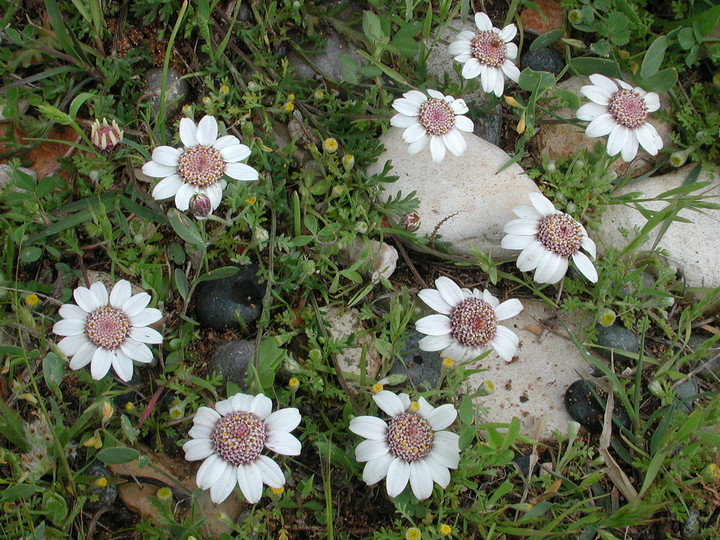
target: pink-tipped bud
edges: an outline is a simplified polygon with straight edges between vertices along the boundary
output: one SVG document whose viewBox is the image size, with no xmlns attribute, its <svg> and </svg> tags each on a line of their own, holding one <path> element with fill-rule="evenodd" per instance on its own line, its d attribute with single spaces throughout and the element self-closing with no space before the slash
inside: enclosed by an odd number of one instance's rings
<svg viewBox="0 0 720 540">
<path fill-rule="evenodd" d="M 213 212 L 212 203 L 209 197 L 203 193 L 195 193 L 192 197 L 189 203 L 189 208 L 193 215 L 200 220 L 205 219 Z"/>
<path fill-rule="evenodd" d="M 96 119 L 91 126 L 91 140 L 93 144 L 100 152 L 109 153 L 113 151 L 121 144 L 123 137 L 123 133 L 114 119 L 110 125 L 105 117 L 101 122 Z"/>
<path fill-rule="evenodd" d="M 415 232 L 419 229 L 420 225 L 420 217 L 417 213 L 413 212 L 408 212 L 403 215 L 401 219 L 401 225 L 409 232 Z"/>
</svg>

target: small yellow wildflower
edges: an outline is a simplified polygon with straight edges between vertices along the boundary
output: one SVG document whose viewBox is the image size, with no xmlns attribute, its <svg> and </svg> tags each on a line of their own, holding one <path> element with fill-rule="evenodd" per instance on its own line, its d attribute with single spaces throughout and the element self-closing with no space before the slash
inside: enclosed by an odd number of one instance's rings
<svg viewBox="0 0 720 540">
<path fill-rule="evenodd" d="M 102 448 L 102 441 L 98 434 L 95 434 L 83 443 L 83 446 L 88 447 L 95 447 L 93 448 L 98 449 Z"/>
<path fill-rule="evenodd" d="M 519 103 L 514 97 L 510 96 L 504 96 L 504 99 L 507 104 L 512 107 L 516 107 L 519 106 Z"/>
<path fill-rule="evenodd" d="M 182 108 L 182 113 L 187 117 L 192 117 L 193 113 L 192 106 L 188 104 L 185 104 Z"/>
<path fill-rule="evenodd" d="M 172 490 L 166 487 L 162 488 L 160 488 L 157 492 L 157 496 L 160 501 L 164 502 L 168 501 L 172 499 Z"/>
<path fill-rule="evenodd" d="M 37 294 L 33 293 L 32 293 L 27 296 L 25 300 L 26 304 L 30 307 L 33 307 L 39 304 L 40 300 Z"/>
<path fill-rule="evenodd" d="M 600 321 L 599 321 L 602 326 L 607 327 L 611 325 L 615 322 L 616 318 L 616 314 L 613 310 L 609 309 L 604 309 L 600 317 Z"/>
<path fill-rule="evenodd" d="M 108 485 L 108 481 L 107 478 L 103 477 L 99 477 L 95 482 L 95 485 L 100 488 L 103 488 L 107 486 Z"/>
<path fill-rule="evenodd" d="M 484 389 L 490 394 L 494 393 L 495 389 L 495 388 L 494 384 L 490 381 L 484 381 L 483 384 Z"/>
<path fill-rule="evenodd" d="M 135 410 L 135 404 L 131 402 L 127 402 L 124 407 L 126 411 L 131 412 Z"/>
<path fill-rule="evenodd" d="M 383 390 L 384 386 L 382 384 L 378 383 L 377 383 L 373 385 L 372 385 L 371 389 L 374 395 L 375 394 L 376 394 Z"/>
<path fill-rule="evenodd" d="M 289 101 L 284 104 L 283 109 L 287 112 L 292 112 L 295 108 L 295 106 L 293 102 L 292 102 Z"/>
<path fill-rule="evenodd" d="M 443 536 L 448 536 L 452 534 L 452 527 L 446 524 L 441 524 L 439 528 L 439 534 Z"/>
<path fill-rule="evenodd" d="M 203 104 L 207 106 L 208 105 L 210 105 L 212 101 L 210 97 L 208 96 L 204 96 L 202 100 Z"/>
<path fill-rule="evenodd" d="M 328 153 L 335 153 L 339 147 L 337 140 L 331 137 L 325 139 L 322 144 L 323 150 Z"/>
<path fill-rule="evenodd" d="M 288 383 L 290 389 L 295 390 L 299 387 L 300 381 L 295 377 L 291 377 Z"/>
<path fill-rule="evenodd" d="M 410 403 L 409 410 L 410 412 L 414 413 L 418 411 L 420 407 L 419 403 L 417 401 L 413 401 Z"/>
<path fill-rule="evenodd" d="M 230 89 L 229 88 L 227 85 L 223 85 L 219 88 L 219 92 L 222 94 L 228 94 Z"/>
<path fill-rule="evenodd" d="M 250 205 L 254 204 L 256 201 L 257 200 L 255 196 L 253 196 L 246 199 L 245 200 L 246 203 Z"/>
<path fill-rule="evenodd" d="M 278 540 L 288 540 L 289 538 L 288 533 L 285 529 L 281 529 L 279 532 L 278 536 Z"/>
<path fill-rule="evenodd" d="M 412 528 L 408 528 L 405 536 L 406 540 L 419 540 L 422 538 L 422 534 L 420 530 L 419 529 L 415 527 L 410 527 Z"/>
<path fill-rule="evenodd" d="M 103 401 L 102 406 L 102 421 L 104 425 L 107 421 L 111 418 L 115 410 L 113 406 L 107 401 Z"/>
<path fill-rule="evenodd" d="M 455 362 L 453 359 L 449 358 L 443 358 L 442 360 L 442 364 L 443 368 L 447 369 L 451 369 L 455 366 Z"/>
<path fill-rule="evenodd" d="M 325 93 L 321 90 L 316 90 L 314 94 L 314 97 L 319 100 L 324 98 Z"/>
<path fill-rule="evenodd" d="M 345 154 L 342 161 L 343 167 L 344 167 L 346 171 L 350 171 L 353 167 L 355 163 L 355 160 L 354 155 L 350 154 Z"/>
<path fill-rule="evenodd" d="M 285 487 L 281 486 L 278 488 L 270 488 L 271 492 L 275 495 L 281 495 L 283 492 L 284 494 L 284 488 Z"/>
</svg>

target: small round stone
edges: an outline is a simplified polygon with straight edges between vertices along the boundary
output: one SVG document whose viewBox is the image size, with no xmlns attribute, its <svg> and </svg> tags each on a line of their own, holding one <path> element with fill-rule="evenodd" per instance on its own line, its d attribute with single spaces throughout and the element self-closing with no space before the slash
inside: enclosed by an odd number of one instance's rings
<svg viewBox="0 0 720 540">
<path fill-rule="evenodd" d="M 637 92 L 627 89 L 621 89 L 613 94 L 610 99 L 608 106 L 608 110 L 617 123 L 631 129 L 637 128 L 645 123 L 648 114 L 647 107 L 644 100 Z"/>
<path fill-rule="evenodd" d="M 480 63 L 495 68 L 500 67 L 505 62 L 506 56 L 506 44 L 496 32 L 490 31 L 483 31 L 476 35 L 471 42 L 471 53 Z"/>
<path fill-rule="evenodd" d="M 451 336 L 461 344 L 467 347 L 478 347 L 486 344 L 496 335 L 497 321 L 493 307 L 484 300 L 476 298 L 467 298 L 458 304 L 452 311 L 450 315 Z"/>
<path fill-rule="evenodd" d="M 571 384 L 566 391 L 564 398 L 566 410 L 571 417 L 588 431 L 592 433 L 601 433 L 603 428 L 605 409 L 607 402 L 607 394 L 591 381 L 580 379 Z M 614 421 L 627 428 L 630 428 L 630 420 L 627 412 L 618 398 L 616 398 L 613 410 Z M 616 434 L 619 429 L 615 425 L 613 430 Z"/>
<path fill-rule="evenodd" d="M 386 439 L 392 455 L 400 458 L 407 462 L 411 462 L 422 458 L 429 454 L 433 447 L 434 434 L 428 421 L 417 413 L 403 413 L 390 420 Z"/>
<path fill-rule="evenodd" d="M 220 418 L 213 429 L 210 436 L 217 454 L 230 464 L 236 466 L 249 463 L 255 460 L 263 449 L 267 435 L 265 423 L 258 416 L 253 413 L 242 411 L 235 411 Z"/>
<path fill-rule="evenodd" d="M 88 315 L 85 325 L 85 333 L 89 340 L 96 346 L 109 350 L 114 350 L 121 346 L 129 336 L 130 332 L 132 326 L 128 317 L 122 310 L 109 306 L 104 306 L 97 309 Z"/>
<path fill-rule="evenodd" d="M 582 242 L 583 234 L 583 230 L 579 223 L 568 214 L 562 213 L 556 213 L 542 218 L 539 223 L 537 236 L 538 240 L 550 251 L 562 257 L 569 257 L 579 251 Z"/>
<path fill-rule="evenodd" d="M 440 99 L 430 99 L 421 105 L 419 116 L 419 120 L 421 124 L 430 135 L 443 135 L 449 132 L 454 126 L 455 114 L 447 102 Z"/>
<path fill-rule="evenodd" d="M 217 149 L 207 146 L 197 145 L 184 150 L 178 166 L 178 174 L 183 178 L 185 182 L 200 188 L 211 186 L 223 177 L 225 162 Z"/>
</svg>

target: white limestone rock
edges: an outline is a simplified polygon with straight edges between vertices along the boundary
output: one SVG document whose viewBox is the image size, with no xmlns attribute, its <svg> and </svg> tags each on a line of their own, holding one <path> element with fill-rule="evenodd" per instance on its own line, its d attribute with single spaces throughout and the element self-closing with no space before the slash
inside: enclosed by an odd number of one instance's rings
<svg viewBox="0 0 720 540">
<path fill-rule="evenodd" d="M 420 203 L 416 211 L 420 217 L 420 226 L 416 233 L 420 237 L 441 235 L 442 242 L 449 242 L 450 253 L 468 255 L 478 249 L 495 257 L 515 257 L 518 253 L 502 249 L 500 245 L 505 224 L 516 217 L 510 210 L 520 204 L 529 204 L 528 193 L 540 191 L 519 165 L 514 164 L 501 172 L 496 172 L 511 158 L 502 149 L 472 134 L 464 135 L 469 147 L 464 154 L 457 158 L 448 151 L 443 162 L 435 163 L 431 160 L 429 146 L 414 156 L 408 154 L 408 145 L 402 139 L 403 129 L 393 128 L 380 139 L 386 150 L 368 170 L 369 174 L 381 173 L 386 161 L 392 161 L 391 175 L 399 176 L 397 182 L 386 184 L 381 197 L 386 200 L 401 191 L 404 196 L 415 190 Z"/>
</svg>

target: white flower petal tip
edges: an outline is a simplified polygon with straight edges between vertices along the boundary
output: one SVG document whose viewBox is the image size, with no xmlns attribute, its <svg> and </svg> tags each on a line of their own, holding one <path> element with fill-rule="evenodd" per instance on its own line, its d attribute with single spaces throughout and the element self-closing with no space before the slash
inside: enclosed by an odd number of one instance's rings
<svg viewBox="0 0 720 540">
<path fill-rule="evenodd" d="M 241 143 L 234 135 L 218 136 L 218 123 L 214 117 L 207 115 L 196 125 L 190 118 L 183 118 L 180 122 L 179 136 L 185 148 L 159 147 L 152 152 L 152 160 L 143 166 L 143 172 L 149 176 L 162 179 L 153 189 L 152 196 L 157 200 L 175 199 L 176 207 L 182 211 L 190 210 L 199 219 L 204 219 L 219 206 L 228 179 L 247 181 L 257 180 L 259 176 L 258 172 L 250 166 L 239 162 L 247 158 L 251 153 L 249 148 Z"/>
<path fill-rule="evenodd" d="M 296 408 L 280 409 L 272 413 L 272 401 L 262 393 L 255 396 L 239 393 L 215 404 L 215 408 L 199 407 L 193 421 L 193 425 L 188 434 L 192 438 L 183 445 L 187 461 L 204 460 L 197 472 L 196 482 L 199 488 L 205 490 L 209 489 L 212 501 L 217 504 L 225 500 L 237 485 L 248 503 L 255 504 L 261 499 L 263 484 L 275 489 L 283 487 L 285 483 L 284 474 L 276 462 L 261 452 L 266 448 L 283 455 L 300 455 L 301 442 L 289 433 L 298 426 L 301 420 L 300 414 Z"/>
<path fill-rule="evenodd" d="M 595 257 L 595 244 L 588 236 L 584 226 L 570 215 L 556 210 L 552 202 L 538 192 L 529 194 L 533 207 L 540 215 L 533 216 L 524 204 L 512 210 L 517 215 L 527 216 L 508 222 L 503 229 L 507 233 L 501 242 L 502 248 L 521 251 L 517 260 L 517 268 L 524 272 L 535 271 L 534 280 L 539 283 L 555 284 L 565 276 L 571 259 L 583 275 L 591 282 L 596 282 L 598 278 L 597 272 L 589 257 L 581 252 L 581 248 L 588 252 L 591 257 Z"/>
<path fill-rule="evenodd" d="M 436 289 L 425 289 L 420 291 L 419 297 L 439 314 L 426 316 L 416 322 L 415 327 L 417 331 L 427 335 L 419 341 L 419 349 L 429 351 L 441 351 L 441 356 L 456 361 L 470 360 L 480 355 L 486 350 L 492 348 L 502 359 L 507 355 L 508 349 L 504 341 L 497 339 L 498 322 L 516 316 L 522 309 L 522 304 L 515 298 L 502 303 L 488 291 L 461 289 L 452 279 L 442 276 L 435 281 Z"/>
<path fill-rule="evenodd" d="M 409 146 L 407 152 L 413 155 L 429 145 L 432 160 L 437 163 L 442 162 L 446 154 L 446 149 L 456 156 L 462 155 L 467 148 L 467 144 L 462 133 L 472 131 L 473 127 L 472 120 L 462 115 L 469 111 L 464 100 L 446 96 L 434 90 L 428 90 L 428 95 L 414 90 L 404 94 L 402 98 L 396 99 L 392 106 L 398 113 L 391 118 L 391 125 L 404 129 L 403 139 Z"/>
<path fill-rule="evenodd" d="M 517 29 L 513 23 L 501 29 L 492 26 L 492 22 L 484 12 L 475 13 L 475 22 L 478 29 L 478 33 L 466 32 L 459 32 L 456 40 L 450 44 L 448 50 L 455 60 L 463 64 L 462 75 L 464 79 L 472 79 L 480 76 L 482 88 L 485 92 L 492 93 L 499 97 L 503 95 L 505 77 L 517 82 L 520 72 L 513 62 L 517 55 L 517 46 L 511 42 L 516 37 Z"/>
<path fill-rule="evenodd" d="M 411 402 L 406 394 L 398 395 L 388 391 L 381 391 L 375 397 L 382 394 L 376 401 L 391 418 L 387 421 L 371 416 L 357 417 L 351 421 L 351 431 L 366 438 L 357 446 L 356 455 L 358 461 L 366 463 L 363 472 L 363 480 L 369 485 L 373 485 L 385 478 L 387 491 L 390 497 L 395 497 L 404 491 L 409 483 L 414 496 L 421 501 L 431 496 L 434 483 L 446 488 L 450 480 L 449 468 L 457 468 L 459 460 L 459 436 L 444 430 L 456 420 L 457 412 L 453 405 L 447 404 L 434 408 L 421 396 L 417 402 Z"/>
<path fill-rule="evenodd" d="M 659 96 L 653 92 L 647 92 L 638 87 L 633 87 L 619 80 L 612 80 L 600 74 L 590 75 L 591 85 L 583 86 L 580 93 L 592 101 L 580 107 L 576 114 L 578 119 L 590 121 L 585 133 L 589 139 L 608 135 L 607 152 L 610 156 L 620 155 L 623 161 L 629 162 L 635 159 L 640 145 L 651 155 L 656 155 L 663 145 L 662 139 L 657 134 L 656 130 L 648 121 L 648 114 L 660 108 Z"/>
<path fill-rule="evenodd" d="M 162 337 L 156 330 L 146 327 L 162 318 L 162 314 L 158 309 L 145 307 L 150 303 L 151 297 L 144 292 L 131 296 L 131 284 L 125 280 L 119 280 L 109 294 L 102 282 L 95 282 L 89 288 L 79 287 L 74 290 L 73 295 L 78 305 L 64 304 L 59 311 L 61 318 L 53 327 L 53 332 L 63 337 L 58 346 L 70 359 L 69 368 L 80 369 L 90 364 L 91 375 L 97 380 L 102 378 L 112 369 L 120 380 L 127 382 L 133 377 L 133 361 L 145 364 L 152 361 L 152 353 L 147 345 L 162 342 Z"/>
</svg>

